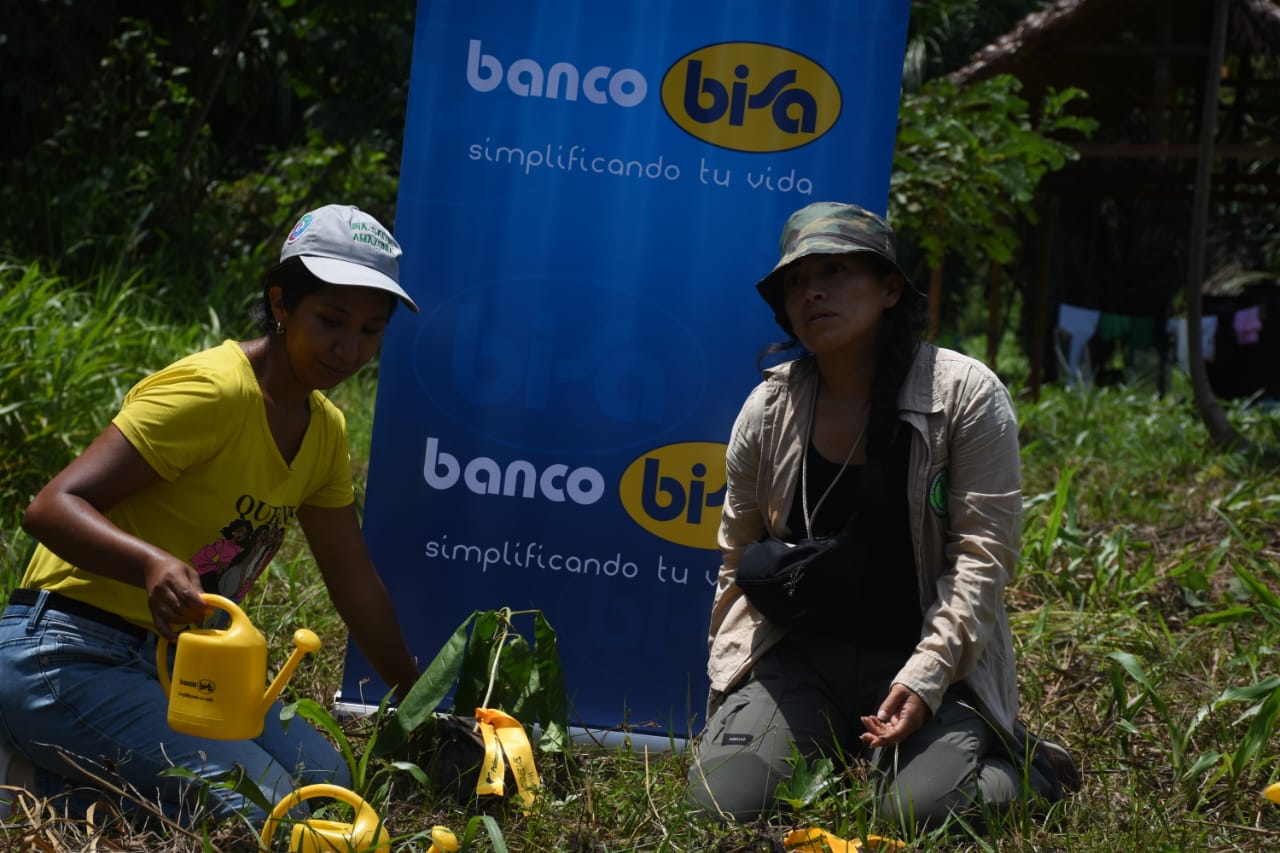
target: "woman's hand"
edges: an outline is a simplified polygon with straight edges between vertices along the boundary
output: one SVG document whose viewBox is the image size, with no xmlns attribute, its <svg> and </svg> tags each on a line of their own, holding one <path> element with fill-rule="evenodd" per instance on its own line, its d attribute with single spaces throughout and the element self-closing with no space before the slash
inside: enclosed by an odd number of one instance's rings
<svg viewBox="0 0 1280 853">
<path fill-rule="evenodd" d="M 192 567 L 168 555 L 164 555 L 146 566 L 144 585 L 147 593 L 148 603 L 157 631 L 172 642 L 178 636 L 171 626 L 197 623 L 203 620 L 209 609 L 201 597 L 202 589 L 198 574 Z"/>
<path fill-rule="evenodd" d="M 877 748 L 899 744 L 921 727 L 927 719 L 929 712 L 928 706 L 916 693 L 900 683 L 894 683 L 875 716 L 862 716 L 861 720 L 866 730 L 860 737 L 862 742 L 873 748 Z"/>
</svg>

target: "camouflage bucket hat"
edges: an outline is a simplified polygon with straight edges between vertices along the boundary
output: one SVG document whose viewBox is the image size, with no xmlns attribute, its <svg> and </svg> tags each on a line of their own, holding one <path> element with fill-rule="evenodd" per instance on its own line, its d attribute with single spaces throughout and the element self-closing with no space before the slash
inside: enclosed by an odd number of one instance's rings
<svg viewBox="0 0 1280 853">
<path fill-rule="evenodd" d="M 817 202 L 793 212 L 784 224 L 780 241 L 780 259 L 769 274 L 756 284 L 757 291 L 774 311 L 776 321 L 788 333 L 793 332 L 786 316 L 783 292 L 783 272 L 789 265 L 806 256 L 816 254 L 870 253 L 883 260 L 900 275 L 908 288 L 915 289 L 913 284 L 897 263 L 893 231 L 884 218 L 857 205 L 833 202 Z"/>
</svg>

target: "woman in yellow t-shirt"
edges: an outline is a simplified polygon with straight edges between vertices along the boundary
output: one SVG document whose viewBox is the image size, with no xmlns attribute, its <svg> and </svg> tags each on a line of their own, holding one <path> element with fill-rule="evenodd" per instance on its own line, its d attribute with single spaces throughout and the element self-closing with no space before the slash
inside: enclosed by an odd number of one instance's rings
<svg viewBox="0 0 1280 853">
<path fill-rule="evenodd" d="M 265 274 L 258 319 L 264 336 L 195 353 L 145 378 L 129 392 L 116 418 L 90 446 L 42 489 L 25 513 L 22 526 L 40 543 L 0 622 L 0 751 L 33 765 L 24 783 L 38 796 L 60 795 L 68 785 L 93 787 L 93 775 L 123 784 L 181 817 L 191 817 L 196 785 L 159 772 L 176 765 L 208 780 L 240 766 L 274 803 L 302 782 L 350 783 L 342 757 L 320 733 L 298 720 L 286 732 L 272 708 L 262 736 L 248 741 L 211 740 L 175 733 L 166 724 L 167 702 L 154 669 L 157 634 L 174 639 L 173 626 L 201 622 L 207 615 L 200 593 L 214 592 L 239 600 L 267 565 L 295 517 L 301 526 L 330 595 L 356 643 L 386 683 L 403 696 L 420 674 L 398 627 L 395 609 L 366 548 L 356 512 L 343 415 L 321 394 L 352 375 L 375 355 L 397 303 L 419 310 L 399 283 L 400 245 L 377 220 L 353 206 L 328 205 L 302 215 L 284 242 L 279 263 Z M 234 791 L 207 786 L 208 806 L 220 817 L 239 811 L 258 821 L 261 811 Z"/>
</svg>

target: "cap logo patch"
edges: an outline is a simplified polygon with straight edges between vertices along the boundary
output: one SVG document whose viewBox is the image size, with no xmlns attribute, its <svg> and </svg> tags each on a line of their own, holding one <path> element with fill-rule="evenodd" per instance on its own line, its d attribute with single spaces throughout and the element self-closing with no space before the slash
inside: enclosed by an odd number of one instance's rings
<svg viewBox="0 0 1280 853">
<path fill-rule="evenodd" d="M 287 238 L 286 243 L 292 243 L 298 239 L 307 229 L 314 219 L 313 214 L 307 213 L 300 218 L 290 233 Z"/>
</svg>

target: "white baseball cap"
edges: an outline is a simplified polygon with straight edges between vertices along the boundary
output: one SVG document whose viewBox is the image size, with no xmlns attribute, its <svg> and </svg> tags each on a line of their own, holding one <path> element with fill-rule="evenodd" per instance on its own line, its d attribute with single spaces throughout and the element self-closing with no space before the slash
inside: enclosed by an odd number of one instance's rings
<svg viewBox="0 0 1280 853">
<path fill-rule="evenodd" d="M 284 241 L 280 255 L 281 262 L 297 256 L 312 275 L 329 284 L 370 287 L 387 291 L 397 296 L 415 313 L 420 312 L 418 307 L 399 283 L 399 259 L 403 253 L 399 243 L 376 219 L 355 206 L 330 204 L 303 214 Z"/>
</svg>

